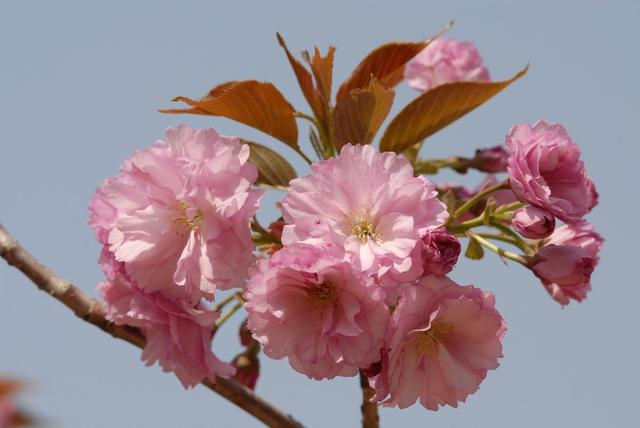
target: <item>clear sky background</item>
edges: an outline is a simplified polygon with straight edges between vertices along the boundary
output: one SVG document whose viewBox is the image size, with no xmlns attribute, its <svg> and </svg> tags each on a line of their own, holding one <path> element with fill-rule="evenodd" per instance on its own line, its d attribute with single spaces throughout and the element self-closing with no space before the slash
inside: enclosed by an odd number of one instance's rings
<svg viewBox="0 0 640 428">
<path fill-rule="evenodd" d="M 102 276 L 96 262 L 100 250 L 87 223 L 87 202 L 102 179 L 115 174 L 121 162 L 133 152 L 163 137 L 163 129 L 180 123 L 214 127 L 222 134 L 243 136 L 283 150 L 302 174 L 308 170 L 287 147 L 257 132 L 224 119 L 163 115 L 155 111 L 176 95 L 201 96 L 213 85 L 236 78 L 273 81 L 297 108 L 305 106 L 288 64 L 274 36 L 280 30 L 293 52 L 336 44 L 335 82 L 341 82 L 366 53 L 383 42 L 401 39 L 415 40 L 434 34 L 452 18 L 457 22 L 448 36 L 475 42 L 495 78 L 506 78 L 530 62 L 529 74 L 483 107 L 426 141 L 423 156 L 471 155 L 475 148 L 501 144 L 510 125 L 542 119 L 563 123 L 583 150 L 583 157 L 601 195 L 600 204 L 589 217 L 607 240 L 588 300 L 562 310 L 529 272 L 513 264 L 506 266 L 490 254 L 481 263 L 462 259 L 451 277 L 493 291 L 508 325 L 501 368 L 488 374 L 479 391 L 458 408 L 431 412 L 417 405 L 406 410 L 381 409 L 382 427 L 634 427 L 637 423 L 640 350 L 637 307 L 640 297 L 637 269 L 638 158 L 640 3 L 633 1 L 467 1 L 179 1 L 113 1 L 105 2 L 0 0 L 0 220 L 36 257 L 91 294 Z M 185 393 L 175 377 L 140 363 L 140 351 L 76 319 L 66 308 L 40 292 L 20 274 L 0 262 L 0 372 L 32 381 L 22 403 L 45 419 L 47 426 L 78 428 L 127 427 L 258 427 L 260 423 L 201 386 Z M 353 427 L 359 424 L 360 391 L 355 377 L 317 383 L 291 370 L 286 362 L 264 359 L 258 391 L 311 427 Z M 230 359 L 239 350 L 234 326 L 229 326 L 215 342 L 218 354 Z M 261 219 L 275 219 L 275 193 L 264 200 Z M 416 95 L 409 87 L 399 87 L 395 110 Z M 461 180 L 472 184 L 479 176 L 470 175 Z M 306 135 L 306 124 L 300 123 L 301 135 Z"/>
</svg>

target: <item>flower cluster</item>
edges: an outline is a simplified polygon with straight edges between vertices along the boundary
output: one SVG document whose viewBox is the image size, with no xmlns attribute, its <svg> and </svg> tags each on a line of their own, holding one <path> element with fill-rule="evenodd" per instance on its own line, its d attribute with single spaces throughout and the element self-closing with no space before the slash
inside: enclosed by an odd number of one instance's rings
<svg viewBox="0 0 640 428">
<path fill-rule="evenodd" d="M 284 247 L 269 258 L 261 260 L 249 281 L 245 295 L 249 329 L 271 358 L 288 358 L 292 368 L 316 379 L 355 375 L 360 368 L 372 374 L 371 367 L 379 367 L 370 378 L 377 391 L 377 399 L 389 405 L 407 406 L 419 399 L 426 407 L 434 409 L 443 404 L 456 405 L 476 390 L 488 370 L 497 367 L 501 351 L 500 340 L 504 331 L 502 319 L 494 307 L 492 295 L 470 286 L 459 286 L 445 276 L 454 266 L 460 252 L 460 244 L 455 236 L 444 228 L 448 215 L 446 207 L 437 197 L 434 184 L 422 177 L 415 177 L 412 166 L 404 157 L 391 153 L 379 153 L 373 147 L 346 145 L 338 156 L 312 165 L 312 174 L 292 181 L 281 206 L 285 223 L 282 236 Z"/>
<path fill-rule="evenodd" d="M 257 177 L 256 167 L 248 162 L 249 147 L 239 143 L 238 139 L 222 137 L 212 130 L 194 130 L 186 125 L 167 130 L 167 139 L 134 154 L 122 167 L 118 176 L 108 179 L 96 193 L 90 204 L 90 223 L 104 248 L 100 263 L 107 278 L 99 287 L 107 306 L 108 318 L 115 323 L 132 325 L 142 330 L 147 342 L 142 358 L 149 364 L 158 361 L 165 371 L 173 371 L 185 386 L 193 386 L 205 378 L 212 380 L 217 376 L 230 376 L 235 369 L 214 357 L 210 346 L 217 313 L 201 304 L 201 298 L 212 299 L 216 290 L 241 286 L 254 259 L 249 223 L 251 217 L 255 214 L 262 191 L 250 188 Z"/>
<path fill-rule="evenodd" d="M 579 149 L 561 125 L 539 121 L 532 125 L 524 124 L 514 126 L 507 135 L 506 144 L 509 148 L 508 169 L 510 186 L 518 199 L 530 205 L 515 212 L 512 219 L 513 228 L 525 237 L 536 239 L 546 238 L 528 265 L 540 279 L 553 298 L 564 306 L 572 299 L 582 301 L 590 289 L 590 277 L 598 261 L 598 256 L 603 240 L 583 218 L 598 203 L 598 194 L 592 181 L 586 173 Z M 563 226 L 555 228 L 556 219 L 565 222 Z"/>
<path fill-rule="evenodd" d="M 486 249 L 525 266 L 539 278 L 547 292 L 562 305 L 585 299 L 604 240 L 584 218 L 598 203 L 598 195 L 580 157 L 580 151 L 562 126 L 541 121 L 513 126 L 504 144 L 476 150 L 471 158 L 417 159 L 418 136 L 430 135 L 444 121 L 457 119 L 488 93 L 495 93 L 521 76 L 526 69 L 507 82 L 489 82 L 489 73 L 473 44 L 436 38 L 402 68 L 408 84 L 425 93 L 393 120 L 378 149 L 369 144 L 393 102 L 392 88 L 381 88 L 401 75 L 402 69 L 386 70 L 382 79 L 371 71 L 380 64 L 390 67 L 422 43 L 410 43 L 388 63 L 378 58 L 397 46 L 388 45 L 360 65 L 338 91 L 336 107 L 331 105 L 332 49 L 325 58 L 315 50 L 310 73 L 294 59 L 279 36 L 314 116 L 294 110 L 272 85 L 255 81 L 231 82 L 216 87 L 201 101 L 180 97 L 191 109 L 168 111 L 226 116 L 257 128 L 287 143 L 310 164 L 311 173 L 300 178 L 281 156 L 266 147 L 183 126 L 167 130 L 167 139 L 134 154 L 121 168 L 118 176 L 106 180 L 90 202 L 90 222 L 103 249 L 99 262 L 107 278 L 99 286 L 109 321 L 138 328 L 147 339 L 142 359 L 175 374 L 186 388 L 216 376 L 230 377 L 254 390 L 260 372 L 259 351 L 274 359 L 287 359 L 293 369 L 316 380 L 361 374 L 375 392 L 372 402 L 404 408 L 418 401 L 428 409 L 457 405 L 477 390 L 489 371 L 498 367 L 506 328 L 492 294 L 470 285 L 460 285 L 449 278 L 463 250 L 459 238 L 469 238 L 465 257 L 481 259 Z M 249 314 L 240 331 L 241 352 L 229 364 L 215 357 L 210 346 L 216 329 L 243 306 Z M 253 188 L 254 183 L 287 190 L 279 207 L 282 216 L 264 228 L 255 217 L 262 192 Z M 456 184 L 435 184 L 420 174 L 436 174 L 441 167 L 463 174 L 472 169 L 487 174 L 475 190 Z M 313 163 L 296 143 L 295 117 L 311 120 L 310 140 L 320 160 Z M 218 290 L 242 289 L 219 304 L 218 309 L 234 299 L 243 300 L 223 315 L 207 306 Z M 437 111 L 437 123 L 425 123 L 416 116 Z M 249 91 L 256 99 L 238 101 Z M 514 246 L 518 254 L 500 245 Z"/>
</svg>

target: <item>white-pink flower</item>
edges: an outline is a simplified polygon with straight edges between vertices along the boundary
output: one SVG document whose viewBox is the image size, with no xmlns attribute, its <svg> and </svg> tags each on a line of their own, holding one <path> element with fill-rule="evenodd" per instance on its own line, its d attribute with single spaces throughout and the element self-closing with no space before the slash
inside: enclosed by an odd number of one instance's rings
<svg viewBox="0 0 640 428">
<path fill-rule="evenodd" d="M 256 167 L 248 162 L 249 146 L 240 144 L 239 139 L 223 137 L 211 129 L 195 130 L 187 126 L 167 129 L 167 141 L 159 141 L 151 147 L 137 152 L 122 165 L 119 175 L 105 181 L 91 201 L 89 222 L 96 232 L 98 238 L 115 256 L 117 260 L 126 264 L 126 271 L 136 282 L 137 286 L 148 292 L 163 290 L 167 293 L 188 293 L 196 301 L 201 297 L 212 298 L 216 288 L 226 289 L 241 285 L 254 258 L 249 226 L 250 217 L 256 212 L 262 191 L 250 188 L 257 177 Z"/>
<path fill-rule="evenodd" d="M 411 164 L 403 157 L 390 152 L 380 153 L 372 146 L 352 145 L 344 146 L 338 157 L 312 164 L 312 175 L 290 181 L 290 190 L 282 202 L 283 217 L 288 224 L 284 227 L 282 240 L 285 245 L 297 242 L 303 242 L 311 244 L 330 243 L 344 250 L 346 260 L 359 270 L 368 274 L 373 274 L 379 279 L 389 273 L 396 277 L 412 271 L 413 278 L 402 278 L 408 281 L 416 278 L 421 272 L 420 252 L 414 250 L 422 237 L 429 231 L 443 225 L 448 216 L 445 205 L 439 201 L 435 187 L 430 181 L 422 177 L 415 177 Z"/>
<path fill-rule="evenodd" d="M 489 81 L 490 77 L 488 69 L 484 66 L 481 58 L 473 43 L 469 42 L 462 42 L 454 40 L 438 38 L 431 43 L 407 64 L 405 68 L 405 78 L 410 86 L 421 91 L 425 91 L 441 84 L 460 81 Z"/>
<path fill-rule="evenodd" d="M 376 399 L 386 406 L 408 407 L 419 399 L 421 404 L 430 410 L 437 410 L 439 406 L 450 405 L 454 407 L 477 390 L 487 371 L 498 367 L 498 358 L 502 357 L 501 340 L 505 331 L 505 326 L 502 318 L 495 308 L 494 296 L 471 286 L 460 286 L 446 277 L 426 276 L 413 285 L 404 289 L 387 329 L 385 349 L 381 372 L 369 381 L 376 390 Z"/>
<path fill-rule="evenodd" d="M 127 278 L 121 263 L 114 262 L 111 269 L 105 268 L 107 279 L 98 286 L 104 300 L 107 319 L 119 325 L 127 325 L 139 328 L 147 340 L 141 357 L 149 366 L 157 362 L 165 372 L 174 372 L 185 388 L 193 387 L 206 378 L 214 383 L 216 376 L 229 377 L 235 373 L 235 368 L 231 365 L 221 361 L 212 353 L 211 346 L 214 324 L 220 313 L 206 309 L 192 306 L 187 302 L 171 299 L 160 292 L 147 293 L 134 286 Z M 107 263 L 103 256 L 103 266 Z"/>
<path fill-rule="evenodd" d="M 311 378 L 320 379 L 355 375 L 359 367 L 367 367 L 380 359 L 386 323 L 389 317 L 383 293 L 370 277 L 355 269 L 338 254 L 331 244 L 314 246 L 303 244 L 293 244 L 258 262 L 258 268 L 251 276 L 245 293 L 246 307 L 249 313 L 248 324 L 254 338 L 263 345 L 265 354 L 272 358 L 279 359 L 287 357 L 293 368 Z"/>
</svg>

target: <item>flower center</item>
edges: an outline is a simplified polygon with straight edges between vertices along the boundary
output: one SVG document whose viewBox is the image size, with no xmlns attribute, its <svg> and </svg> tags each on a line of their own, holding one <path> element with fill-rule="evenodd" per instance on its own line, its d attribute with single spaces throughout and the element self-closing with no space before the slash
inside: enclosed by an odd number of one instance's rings
<svg viewBox="0 0 640 428">
<path fill-rule="evenodd" d="M 199 231 L 204 218 L 202 211 L 198 208 L 192 206 L 186 201 L 180 199 L 177 203 L 178 208 L 177 211 L 177 215 L 172 218 L 172 223 L 182 227 L 182 230 L 179 230 L 180 235 L 190 231 Z"/>
<path fill-rule="evenodd" d="M 352 234 L 358 238 L 362 243 L 366 243 L 370 239 L 375 242 L 379 240 L 379 236 L 375 232 L 375 225 L 368 220 L 363 219 L 357 221 L 352 228 Z"/>
<path fill-rule="evenodd" d="M 428 330 L 418 333 L 415 342 L 416 348 L 421 354 L 434 355 L 437 353 L 439 346 L 452 332 L 452 328 L 449 324 L 439 323 L 431 326 Z"/>
<path fill-rule="evenodd" d="M 310 300 L 315 307 L 319 309 L 323 309 L 330 305 L 332 305 L 336 302 L 337 298 L 337 294 L 334 286 L 332 282 L 328 281 L 324 281 L 321 283 L 312 285 L 308 290 L 308 295 Z"/>
</svg>

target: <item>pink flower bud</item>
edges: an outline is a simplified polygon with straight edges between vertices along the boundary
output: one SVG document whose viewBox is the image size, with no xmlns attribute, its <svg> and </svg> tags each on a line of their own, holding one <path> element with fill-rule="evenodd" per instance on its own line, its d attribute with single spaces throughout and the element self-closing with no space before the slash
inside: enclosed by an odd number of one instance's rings
<svg viewBox="0 0 640 428">
<path fill-rule="evenodd" d="M 251 353 L 242 353 L 235 357 L 231 364 L 237 369 L 236 374 L 231 378 L 244 385 L 249 389 L 254 390 L 260 373 L 260 365 L 258 357 L 249 354 Z"/>
<path fill-rule="evenodd" d="M 457 238 L 450 232 L 444 228 L 439 228 L 427 234 L 422 238 L 422 258 L 424 266 L 424 274 L 432 274 L 437 276 L 441 276 L 445 275 L 452 270 L 456 263 L 461 250 L 461 246 Z"/>
<path fill-rule="evenodd" d="M 555 218 L 550 212 L 533 206 L 527 206 L 516 211 L 512 218 L 512 225 L 516 231 L 526 238 L 535 239 L 542 239 L 552 234 L 555 228 Z"/>
<path fill-rule="evenodd" d="M 241 324 L 239 331 L 239 336 L 241 345 L 245 347 L 249 347 L 253 342 L 252 334 L 247 325 L 248 319 L 244 319 L 246 320 Z"/>
<path fill-rule="evenodd" d="M 480 171 L 488 173 L 498 173 L 507 171 L 508 152 L 505 150 L 504 146 L 501 145 L 483 149 L 478 149 L 473 160 L 473 166 Z"/>
</svg>

